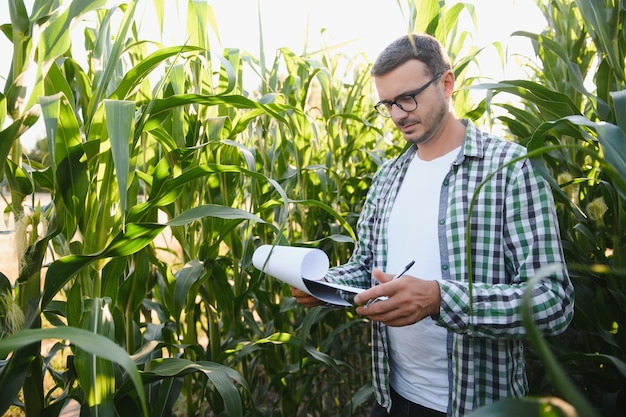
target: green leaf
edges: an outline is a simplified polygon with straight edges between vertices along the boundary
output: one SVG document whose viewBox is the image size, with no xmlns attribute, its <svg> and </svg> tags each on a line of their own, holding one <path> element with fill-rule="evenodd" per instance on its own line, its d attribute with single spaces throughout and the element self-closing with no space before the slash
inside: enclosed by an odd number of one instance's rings
<svg viewBox="0 0 626 417">
<path fill-rule="evenodd" d="M 467 415 L 467 417 L 500 417 L 504 416 L 509 417 L 577 417 L 579 416 L 571 405 L 560 399 L 555 397 L 546 397 L 542 398 L 528 397 L 522 398 L 512 398 L 500 400 L 486 406 L 479 408 Z M 584 417 L 584 414 L 579 415 Z"/>
<path fill-rule="evenodd" d="M 129 182 L 130 169 L 129 156 L 130 152 L 129 147 L 132 142 L 134 118 L 135 103 L 131 101 L 105 100 L 104 103 L 106 123 L 111 143 L 111 151 L 114 163 L 120 201 L 120 206 L 123 228 L 125 224 L 127 201 L 127 190 Z"/>
<path fill-rule="evenodd" d="M 104 6 L 107 0 L 75 0 L 70 3 L 69 7 L 65 8 L 62 13 L 49 20 L 47 25 L 44 25 L 37 48 L 38 65 L 37 70 L 37 78 L 27 105 L 28 109 L 39 97 L 44 95 L 43 78 L 48 72 L 49 67 L 54 64 L 54 60 L 66 53 L 70 49 L 71 43 L 71 32 L 70 28 L 73 20 L 83 14 Z"/>
<path fill-rule="evenodd" d="M 317 200 L 291 200 L 290 202 L 307 206 L 317 207 L 322 209 L 332 215 L 337 222 L 342 225 L 349 234 L 353 241 L 357 240 L 356 236 L 350 224 L 346 221 L 344 217 L 338 213 L 331 207 Z"/>
<path fill-rule="evenodd" d="M 127 225 L 126 231 L 117 235 L 112 241 L 106 249 L 97 253 L 84 255 L 69 255 L 54 261 L 50 265 L 46 274 L 42 299 L 42 308 L 46 306 L 52 299 L 75 274 L 84 267 L 97 260 L 115 256 L 125 256 L 130 255 L 142 249 L 155 239 L 166 226 L 154 223 L 136 224 L 132 223 Z"/>
<path fill-rule="evenodd" d="M 115 408 L 113 398 L 115 391 L 115 372 L 111 361 L 99 357 L 95 354 L 81 348 L 76 348 L 74 361 L 79 381 L 92 415 L 106 417 L 115 417 Z M 80 323 L 81 328 L 90 332 L 95 335 L 100 335 L 110 339 L 114 338 L 114 326 L 108 300 L 90 298 L 85 300 Z"/>
<path fill-rule="evenodd" d="M 564 46 L 548 37 L 541 35 L 539 35 L 524 31 L 516 31 L 510 36 L 524 36 L 542 45 L 560 58 L 565 65 L 567 65 L 569 77 L 568 81 L 576 91 L 588 96 L 589 94 L 584 85 L 584 80 L 579 67 L 576 63 L 571 61 L 569 56 L 570 51 L 565 50 Z"/>
<path fill-rule="evenodd" d="M 107 91 L 113 83 L 113 76 L 118 65 L 124 49 L 127 34 L 132 24 L 134 14 L 137 4 L 137 0 L 133 0 L 125 4 L 123 18 L 119 26 L 119 30 L 115 37 L 108 56 L 98 56 L 98 58 L 106 60 L 104 70 L 98 79 L 95 91 L 93 95 L 93 99 L 90 104 L 89 113 L 91 119 L 98 109 L 100 102 L 106 95 Z M 110 19 L 115 11 L 115 9 L 109 9 L 106 19 Z M 109 25 L 103 25 L 104 32 L 108 33 Z M 104 41 L 108 38 L 102 35 L 99 40 Z"/>
<path fill-rule="evenodd" d="M 496 83 L 489 83 L 472 86 L 471 89 L 487 89 L 492 90 L 497 93 L 502 92 L 513 94 L 536 105 L 544 117 L 548 120 L 553 120 L 572 115 L 579 115 L 580 111 L 567 95 L 551 90 L 536 82 L 524 80 L 509 80 Z"/>
<path fill-rule="evenodd" d="M 14 143 L 19 139 L 20 130 L 22 126 L 21 120 L 19 120 L 14 122 L 8 126 L 4 129 L 0 131 L 0 180 L 4 179 L 3 178 L 7 160 L 10 152 Z"/>
<path fill-rule="evenodd" d="M 198 54 L 207 50 L 196 46 L 186 46 L 177 46 L 160 48 L 138 63 L 136 64 L 125 73 L 117 88 L 109 97 L 109 99 L 116 100 L 125 100 L 151 73 L 155 69 L 172 57 L 184 53 L 189 53 Z"/>
<path fill-rule="evenodd" d="M 526 288 L 523 294 L 522 315 L 522 320 L 527 333 L 528 338 L 535 348 L 539 356 L 552 383 L 563 398 L 571 404 L 579 415 L 586 417 L 600 417 L 596 411 L 585 396 L 570 379 L 565 373 L 536 326 L 533 317 L 533 304 L 532 300 L 536 284 L 564 266 L 557 264 L 553 264 L 543 268 L 536 274 L 528 280 Z"/>
<path fill-rule="evenodd" d="M 193 362 L 189 360 L 180 358 L 168 358 L 157 360 L 147 364 L 145 370 L 146 374 L 152 374 L 164 377 L 184 376 L 190 373 L 201 372 L 210 380 L 222 397 L 227 411 L 227 415 L 234 416 L 239 416 L 243 415 L 243 408 L 240 394 L 232 381 L 235 380 L 247 389 L 245 382 L 237 372 L 225 366 L 216 363 L 205 361 L 199 361 Z"/>
<path fill-rule="evenodd" d="M 593 122 L 586 118 L 581 116 L 572 116 L 564 119 L 580 126 L 585 126 L 594 130 L 603 150 L 604 161 L 601 161 L 605 167 L 612 171 L 612 178 L 622 198 L 626 199 L 626 154 L 624 150 L 626 146 L 626 132 L 622 130 L 617 126 L 613 124 L 605 122 Z"/>
<path fill-rule="evenodd" d="M 31 349 L 25 348 L 27 343 L 14 349 L 11 359 L 9 360 L 0 367 L 0 391 L 3 395 L 0 395 L 0 414 L 4 414 L 14 402 L 23 386 L 26 376 L 29 367 L 35 357 Z M 6 354 L 0 355 L 6 358 Z"/>
<path fill-rule="evenodd" d="M 173 307 L 172 315 L 178 320 L 187 303 L 188 297 L 190 302 L 195 302 L 193 295 L 190 290 L 195 283 L 202 277 L 204 270 L 203 264 L 197 261 L 191 261 L 175 274 L 175 286 L 173 296 Z"/>
<path fill-rule="evenodd" d="M 610 9 L 606 7 L 606 2 L 597 0 L 574 0 L 585 23 L 585 27 L 591 34 L 597 47 L 601 54 L 607 57 L 611 67 L 617 74 L 621 74 L 622 82 L 624 79 L 624 58 L 623 51 L 620 51 L 614 37 L 618 30 L 616 26 L 623 23 L 609 20 Z M 622 9 L 624 7 L 622 2 Z"/>
<path fill-rule="evenodd" d="M 613 100 L 613 104 L 616 123 L 619 128 L 624 132 L 626 132 L 626 89 L 623 90 L 612 92 L 610 94 Z"/>
<path fill-rule="evenodd" d="M 265 223 L 265 221 L 258 216 L 242 210 L 225 206 L 212 204 L 208 204 L 192 208 L 184 212 L 167 222 L 167 226 L 178 226 L 185 225 L 196 220 L 207 217 L 215 217 L 223 219 L 248 220 L 258 223 Z"/>
<path fill-rule="evenodd" d="M 223 105 L 240 109 L 249 109 L 251 114 L 254 116 L 261 114 L 267 114 L 275 119 L 287 124 L 287 120 L 279 113 L 288 110 L 297 111 L 297 109 L 285 105 L 273 104 L 263 104 L 240 95 L 215 96 L 211 96 L 195 94 L 180 94 L 161 99 L 155 99 L 151 117 L 161 116 L 162 113 L 174 108 L 191 104 L 201 104 L 209 106 L 218 105 Z"/>
<path fill-rule="evenodd" d="M 148 417 L 147 405 L 140 376 L 135 364 L 126 351 L 107 338 L 98 334 L 77 328 L 66 327 L 65 328 L 28 329 L 19 331 L 8 337 L 0 341 L 0 357 L 6 358 L 10 353 L 23 347 L 40 341 L 46 339 L 55 339 L 68 340 L 74 345 L 92 354 L 118 364 L 125 370 L 133 384 L 141 404 L 143 415 Z"/>
</svg>

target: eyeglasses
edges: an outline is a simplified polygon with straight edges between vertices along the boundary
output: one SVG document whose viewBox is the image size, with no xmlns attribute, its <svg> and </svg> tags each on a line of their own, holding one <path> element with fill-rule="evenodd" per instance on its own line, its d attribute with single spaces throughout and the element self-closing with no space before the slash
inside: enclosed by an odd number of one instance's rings
<svg viewBox="0 0 626 417">
<path fill-rule="evenodd" d="M 379 101 L 374 107 L 377 112 L 382 116 L 387 118 L 391 117 L 391 109 L 394 104 L 401 110 L 405 112 L 410 112 L 415 110 L 419 106 L 415 97 L 421 93 L 444 74 L 441 72 L 433 77 L 433 78 L 424 85 L 413 92 L 399 96 L 394 101 Z"/>
</svg>

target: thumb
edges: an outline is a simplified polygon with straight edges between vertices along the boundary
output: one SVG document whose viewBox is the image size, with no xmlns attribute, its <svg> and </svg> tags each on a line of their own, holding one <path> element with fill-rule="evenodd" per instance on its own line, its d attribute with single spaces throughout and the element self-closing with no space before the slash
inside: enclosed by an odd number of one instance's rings
<svg viewBox="0 0 626 417">
<path fill-rule="evenodd" d="M 375 268 L 372 272 L 373 276 L 377 281 L 381 283 L 385 283 L 391 280 L 393 276 L 392 274 L 388 274 L 383 272 L 379 269 Z"/>
</svg>

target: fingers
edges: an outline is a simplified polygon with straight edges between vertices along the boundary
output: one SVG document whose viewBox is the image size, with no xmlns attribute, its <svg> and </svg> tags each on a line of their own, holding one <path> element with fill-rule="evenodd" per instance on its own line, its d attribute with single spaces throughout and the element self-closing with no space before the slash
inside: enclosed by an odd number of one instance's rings
<svg viewBox="0 0 626 417">
<path fill-rule="evenodd" d="M 367 306 L 361 306 L 356 308 L 356 313 L 367 317 L 371 320 L 382 322 L 389 326 L 396 327 L 404 326 L 412 324 L 418 321 L 417 317 L 411 316 L 408 311 L 397 308 L 395 300 L 389 299 L 386 300 L 376 301 Z"/>
<path fill-rule="evenodd" d="M 369 289 L 360 293 L 355 296 L 354 301 L 356 305 L 362 305 L 367 303 L 368 301 L 373 300 L 379 297 L 384 297 L 389 295 L 388 293 L 389 289 L 386 287 L 380 285 L 376 285 Z M 376 280 L 381 283 L 386 283 L 391 280 L 392 276 L 393 275 L 384 273 L 378 269 L 375 269 L 371 272 Z"/>
<path fill-rule="evenodd" d="M 323 302 L 307 293 L 297 288 L 293 287 L 291 289 L 292 295 L 296 300 L 297 303 L 306 307 L 313 307 L 318 306 L 323 304 Z"/>
<path fill-rule="evenodd" d="M 427 281 L 407 276 L 393 282 L 380 285 L 359 294 L 365 301 L 371 294 L 375 297 L 385 296 L 389 298 L 357 307 L 356 312 L 373 320 L 382 322 L 390 326 L 403 326 L 413 324 L 425 318 L 439 313 L 440 303 L 440 290 L 437 281 Z"/>
</svg>

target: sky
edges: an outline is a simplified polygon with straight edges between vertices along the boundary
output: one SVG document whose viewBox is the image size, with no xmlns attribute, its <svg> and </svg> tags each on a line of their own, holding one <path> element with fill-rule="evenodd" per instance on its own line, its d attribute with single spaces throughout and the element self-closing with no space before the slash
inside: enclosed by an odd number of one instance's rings
<svg viewBox="0 0 626 417">
<path fill-rule="evenodd" d="M 259 42 L 258 14 L 260 9 L 266 56 L 271 62 L 279 48 L 286 47 L 298 54 L 304 51 L 305 41 L 309 52 L 330 45 L 347 44 L 336 51 L 349 55 L 363 54 L 371 61 L 388 43 L 407 32 L 406 23 L 396 0 L 208 0 L 216 16 L 221 48 L 237 48 L 258 58 L 260 49 Z M 509 36 L 516 30 L 525 30 L 535 33 L 540 32 L 546 24 L 534 0 L 464 0 L 476 7 L 477 31 L 476 46 L 486 46 L 495 41 L 501 41 L 511 54 L 532 54 L 531 43 L 527 39 Z M 493 47 L 480 54 L 482 74 L 497 79 L 514 78 L 521 70 L 514 60 L 503 70 L 495 60 L 497 56 Z M 11 43 L 0 33 L 0 49 L 4 58 L 0 61 L 0 86 L 4 86 L 10 63 Z M 172 45 L 183 44 L 184 31 L 176 30 L 177 25 L 185 23 L 176 22 L 177 10 L 168 10 L 170 40 Z M 150 9 L 152 0 L 140 0 L 138 14 L 146 17 L 141 30 L 150 31 L 155 25 Z M 9 23 L 8 0 L 0 0 L 0 24 Z M 186 0 L 165 0 L 165 4 L 171 7 L 177 3 L 186 4 Z M 33 0 L 24 0 L 28 10 L 32 7 Z M 466 18 L 467 29 L 475 32 Z M 407 0 L 400 0 L 403 5 Z M 34 130 L 33 135 L 40 134 Z M 489 60 L 494 60 L 491 66 Z"/>
</svg>

